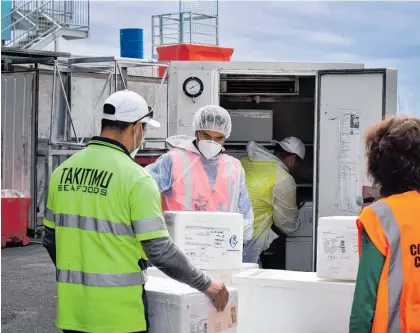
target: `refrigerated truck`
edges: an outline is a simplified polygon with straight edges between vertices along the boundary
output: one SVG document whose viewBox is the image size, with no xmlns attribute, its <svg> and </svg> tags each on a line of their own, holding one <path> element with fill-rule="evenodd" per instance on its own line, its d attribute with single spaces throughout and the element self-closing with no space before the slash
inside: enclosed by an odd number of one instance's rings
<svg viewBox="0 0 420 333">
<path fill-rule="evenodd" d="M 318 217 L 336 215 L 357 215 L 361 208 L 356 204 L 362 193 L 362 187 L 370 185 L 366 172 L 364 156 L 363 135 L 367 128 L 387 115 L 397 113 L 397 69 L 365 68 L 363 64 L 306 63 L 296 62 L 187 62 L 175 61 L 169 63 L 167 74 L 167 114 L 158 114 L 158 119 L 164 123 L 163 129 L 167 135 L 194 135 L 191 125 L 194 114 L 198 108 L 208 104 L 217 104 L 227 109 L 231 113 L 233 126 L 232 135 L 226 143 L 226 152 L 238 158 L 246 155 L 246 143 L 250 140 L 255 140 L 270 149 L 272 139 L 279 140 L 289 136 L 296 136 L 303 140 L 306 146 L 306 158 L 295 176 L 299 195 L 307 201 L 300 213 L 302 223 L 300 229 L 283 243 L 268 250 L 266 259 L 270 268 L 284 259 L 286 269 L 307 271 L 315 270 L 317 221 Z M 139 155 L 140 160 L 148 157 Z"/>
</svg>

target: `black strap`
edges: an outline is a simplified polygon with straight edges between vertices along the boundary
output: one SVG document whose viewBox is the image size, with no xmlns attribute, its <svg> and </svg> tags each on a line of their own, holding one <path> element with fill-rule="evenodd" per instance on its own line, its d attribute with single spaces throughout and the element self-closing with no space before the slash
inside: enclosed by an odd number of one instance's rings
<svg viewBox="0 0 420 333">
<path fill-rule="evenodd" d="M 142 271 L 143 271 L 147 270 L 148 264 L 149 266 L 148 260 L 142 259 L 141 258 L 138 262 L 138 264 Z"/>
</svg>

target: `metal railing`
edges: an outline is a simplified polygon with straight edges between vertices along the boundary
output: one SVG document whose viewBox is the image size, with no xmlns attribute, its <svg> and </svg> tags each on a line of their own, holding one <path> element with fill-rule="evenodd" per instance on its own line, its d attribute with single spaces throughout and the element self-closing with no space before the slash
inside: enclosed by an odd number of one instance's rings
<svg viewBox="0 0 420 333">
<path fill-rule="evenodd" d="M 90 17 L 89 16 L 89 1 L 81 1 L 77 0 L 69 1 L 56 1 L 50 0 L 48 1 L 13 1 L 12 9 L 9 13 L 2 17 L 2 21 L 7 20 L 12 23 L 1 30 L 2 32 L 11 30 L 11 40 L 5 42 L 4 46 L 22 47 L 30 45 L 41 38 L 61 28 L 73 30 L 89 30 Z"/>
<path fill-rule="evenodd" d="M 182 43 L 208 45 L 219 46 L 219 21 L 218 16 L 204 14 L 191 12 L 181 12 L 179 13 L 173 13 L 157 15 L 152 16 L 152 55 L 156 58 L 156 46 L 169 45 Z"/>
</svg>

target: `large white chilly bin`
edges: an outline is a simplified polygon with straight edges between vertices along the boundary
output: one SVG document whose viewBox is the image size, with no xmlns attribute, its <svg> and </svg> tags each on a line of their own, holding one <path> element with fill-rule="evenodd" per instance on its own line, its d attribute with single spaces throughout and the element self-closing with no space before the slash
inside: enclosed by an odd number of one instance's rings
<svg viewBox="0 0 420 333">
<path fill-rule="evenodd" d="M 168 211 L 164 213 L 165 219 L 170 235 L 173 240 L 186 255 L 193 264 L 200 269 L 207 270 L 238 270 L 242 269 L 243 240 L 243 216 L 238 213 L 208 212 L 178 212 Z"/>
<path fill-rule="evenodd" d="M 183 284 L 167 278 L 150 277 L 146 284 L 146 288 L 148 303 L 148 316 L 150 324 L 149 333 L 237 333 L 238 321 L 237 311 L 238 303 L 238 295 L 236 290 L 229 288 L 229 302 L 224 312 L 217 312 L 211 300 L 204 294 Z"/>
<path fill-rule="evenodd" d="M 318 219 L 317 246 L 317 276 L 320 278 L 346 280 L 354 281 L 357 277 L 358 263 L 358 236 L 356 223 L 358 216 L 333 216 L 331 217 L 322 217 Z"/>
<path fill-rule="evenodd" d="M 238 333 L 271 333 L 275 332 L 294 333 L 348 333 L 349 325 L 349 320 L 354 291 L 354 282 L 324 280 L 317 278 L 314 272 L 302 272 L 275 270 L 262 270 L 258 269 L 243 272 L 233 277 L 233 286 L 238 290 L 239 298 L 239 309 L 238 316 L 239 320 Z"/>
<path fill-rule="evenodd" d="M 225 285 L 230 286 L 232 283 L 232 276 L 233 276 L 247 270 L 258 269 L 258 264 L 248 263 L 242 263 L 242 270 L 222 270 L 224 271 L 215 270 L 211 271 L 203 270 L 203 273 L 212 279 L 222 281 Z M 155 267 L 148 267 L 147 272 L 148 276 L 161 277 L 171 279 L 167 275 Z"/>
<path fill-rule="evenodd" d="M 203 273 L 210 277 L 210 278 L 215 280 L 222 281 L 225 285 L 230 286 L 232 285 L 232 277 L 237 274 L 239 274 L 244 271 L 256 269 L 260 268 L 258 264 L 250 263 L 242 263 L 242 269 L 240 270 L 225 270 L 221 271 L 211 270 L 212 271 L 207 270 L 203 270 Z"/>
</svg>

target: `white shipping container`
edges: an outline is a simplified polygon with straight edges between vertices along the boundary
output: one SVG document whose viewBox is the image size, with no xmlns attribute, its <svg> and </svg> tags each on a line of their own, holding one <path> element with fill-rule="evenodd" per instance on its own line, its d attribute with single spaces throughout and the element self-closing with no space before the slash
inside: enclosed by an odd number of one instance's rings
<svg viewBox="0 0 420 333">
<path fill-rule="evenodd" d="M 216 104 L 228 110 L 240 110 L 240 114 L 232 116 L 233 128 L 232 137 L 225 143 L 226 153 L 241 158 L 247 154 L 245 143 L 253 139 L 265 144 L 269 151 L 274 147 L 268 143 L 271 139 L 279 141 L 289 136 L 295 136 L 301 139 L 306 147 L 306 156 L 295 176 L 299 193 L 308 201 L 313 201 L 313 229 L 303 227 L 294 237 L 307 237 L 311 239 L 301 241 L 304 247 L 303 253 L 294 249 L 300 248 L 299 240 L 288 242 L 289 249 L 286 262 L 296 269 L 316 270 L 316 236 L 318 217 L 341 215 L 355 216 L 361 211 L 356 199 L 362 195 L 362 186 L 371 186 L 371 181 L 367 176 L 365 163 L 363 134 L 370 126 L 397 111 L 397 69 L 367 68 L 361 63 L 244 62 L 172 61 L 169 65 L 168 94 L 168 136 L 177 135 L 195 136 L 192 121 L 195 113 L 199 108 L 209 104 Z M 201 81 L 200 94 L 192 98 L 182 87 L 192 78 Z M 256 110 L 272 111 L 272 125 L 258 118 L 249 123 Z M 254 131 L 265 127 L 264 135 L 256 137 Z M 283 250 L 278 256 L 285 255 Z"/>
<path fill-rule="evenodd" d="M 237 333 L 238 318 L 237 314 L 238 302 L 238 295 L 235 289 L 229 289 L 229 302 L 224 312 L 217 312 L 211 300 L 204 294 L 183 284 L 167 278 L 150 277 L 146 285 L 148 304 L 148 316 L 150 324 L 149 333 Z"/>
<path fill-rule="evenodd" d="M 358 239 L 356 223 L 358 216 L 334 216 L 330 217 L 322 217 L 318 219 L 317 248 L 317 276 L 320 278 L 346 280 L 356 281 L 358 266 Z"/>
<path fill-rule="evenodd" d="M 203 273 L 213 279 L 218 280 L 224 282 L 228 286 L 232 284 L 232 277 L 237 274 L 241 273 L 241 272 L 253 269 L 257 269 L 259 268 L 258 264 L 246 263 L 242 263 L 242 268 L 239 270 L 228 270 L 220 271 L 222 270 L 206 271 L 203 270 Z M 151 267 L 147 269 L 148 275 L 149 276 L 165 278 L 169 278 L 167 275 L 155 267 Z"/>
<path fill-rule="evenodd" d="M 276 332 L 299 333 L 307 332 L 314 333 L 348 333 L 349 320 L 354 292 L 354 283 L 350 282 L 326 280 L 317 278 L 314 272 L 300 272 L 276 270 L 253 270 L 241 273 L 233 277 L 233 286 L 237 289 L 240 296 L 238 317 L 240 318 L 238 333 L 271 333 Z"/>
<path fill-rule="evenodd" d="M 186 255 L 193 264 L 200 269 L 207 270 L 240 270 L 242 267 L 243 243 L 243 215 L 236 213 L 208 212 L 173 212 L 169 211 L 164 213 L 170 236 L 173 240 Z"/>
</svg>

